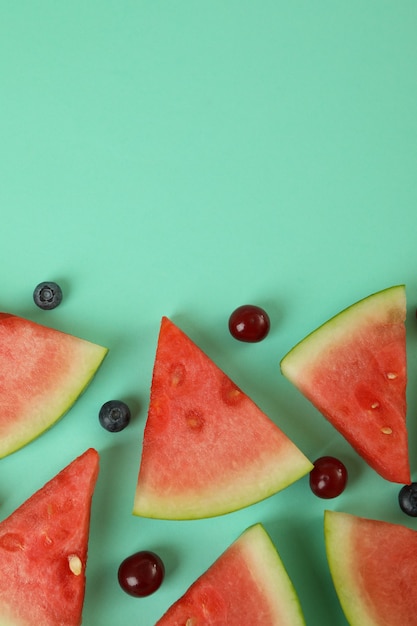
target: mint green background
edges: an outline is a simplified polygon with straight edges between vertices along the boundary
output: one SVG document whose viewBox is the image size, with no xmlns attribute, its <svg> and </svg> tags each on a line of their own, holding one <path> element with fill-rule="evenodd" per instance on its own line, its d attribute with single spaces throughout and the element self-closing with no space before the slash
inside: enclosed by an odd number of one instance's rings
<svg viewBox="0 0 417 626">
<path fill-rule="evenodd" d="M 4 517 L 89 445 L 101 452 L 101 470 L 93 505 L 84 626 L 151 625 L 246 527 L 261 520 L 273 539 L 298 592 L 308 626 L 342 626 L 346 624 L 333 589 L 324 554 L 322 520 L 325 507 L 398 522 L 417 528 L 417 522 L 401 513 L 396 501 L 399 488 L 380 479 L 279 373 L 279 360 L 299 339 L 344 307 L 375 291 L 397 283 L 407 284 L 408 306 L 410 450 L 413 478 L 417 480 L 416 376 L 417 234 L 417 4 L 413 1 L 268 1 L 227 0 L 162 2 L 75 0 L 71 2 L 0 0 L 0 139 L 1 275 L 0 308 L 110 347 L 109 356 L 92 384 L 65 418 L 45 435 L 0 463 L 0 517 Z M 162 314 L 172 318 L 260 405 L 312 460 L 326 452 L 343 458 L 351 474 L 348 489 L 337 499 L 325 502 L 311 495 L 306 477 L 268 500 L 238 512 L 212 520 L 180 523 L 145 520 L 131 515 L 157 335 Z M 156 594 L 143 600 L 132 599 L 119 589 L 115 573 L 122 558 L 143 548 L 157 550 L 167 563 L 166 581 Z M 227 320 L 233 308 L 248 301 L 263 305 L 271 315 L 272 329 L 266 341 L 255 345 L 239 344 L 228 335 Z M 98 426 L 97 411 L 111 397 L 129 401 L 134 417 L 127 430 L 113 436 Z M 39 311 L 32 302 L 32 289 L 41 280 L 57 280 L 64 289 L 64 302 L 53 312 Z"/>
</svg>

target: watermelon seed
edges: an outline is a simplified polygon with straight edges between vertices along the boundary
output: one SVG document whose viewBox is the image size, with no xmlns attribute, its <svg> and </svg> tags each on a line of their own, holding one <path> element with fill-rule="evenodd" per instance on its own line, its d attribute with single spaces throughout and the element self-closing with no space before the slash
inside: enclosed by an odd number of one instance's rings
<svg viewBox="0 0 417 626">
<path fill-rule="evenodd" d="M 24 544 L 24 540 L 23 536 L 17 533 L 12 532 L 8 532 L 0 537 L 0 548 L 10 552 L 14 552 L 20 550 L 25 550 Z"/>
<path fill-rule="evenodd" d="M 221 392 L 222 398 L 226 405 L 232 406 L 236 406 L 242 401 L 244 397 L 241 391 L 230 379 L 223 380 Z"/>
<path fill-rule="evenodd" d="M 77 555 L 71 555 L 68 557 L 69 567 L 70 569 L 73 574 L 77 576 L 81 574 L 82 570 L 82 563 L 80 559 Z"/>
<path fill-rule="evenodd" d="M 189 410 L 186 414 L 186 422 L 189 428 L 194 431 L 198 431 L 202 429 L 204 424 L 204 418 L 200 411 L 196 410 Z"/>
<path fill-rule="evenodd" d="M 393 380 L 397 378 L 397 374 L 393 372 L 388 372 L 386 375 L 388 379 Z"/>
<path fill-rule="evenodd" d="M 372 403 L 371 406 L 372 409 L 376 409 L 379 408 L 380 404 L 378 401 L 376 401 Z"/>
<path fill-rule="evenodd" d="M 231 389 L 228 394 L 227 397 L 228 402 L 232 404 L 237 402 L 236 401 L 240 398 L 241 395 L 241 392 L 237 389 Z"/>
<path fill-rule="evenodd" d="M 175 363 L 170 367 L 171 385 L 174 387 L 181 385 L 184 381 L 186 373 L 185 370 L 185 366 L 181 363 Z"/>
<path fill-rule="evenodd" d="M 387 426 L 381 428 L 381 432 L 384 434 L 392 434 L 392 432 L 393 432 L 391 428 Z"/>
</svg>

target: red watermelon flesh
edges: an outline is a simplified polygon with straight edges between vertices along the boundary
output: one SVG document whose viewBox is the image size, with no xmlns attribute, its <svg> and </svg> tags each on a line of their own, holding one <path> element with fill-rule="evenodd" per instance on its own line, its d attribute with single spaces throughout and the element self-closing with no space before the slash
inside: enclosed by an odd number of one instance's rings
<svg viewBox="0 0 417 626">
<path fill-rule="evenodd" d="M 357 451 L 360 456 L 384 478 L 391 481 L 406 484 L 411 482 L 408 452 L 408 437 L 406 425 L 406 332 L 405 328 L 406 308 L 405 287 L 400 285 L 376 293 L 349 307 L 320 327 L 293 348 L 281 361 L 281 371 L 315 406 L 335 427 Z"/>
<path fill-rule="evenodd" d="M 69 409 L 91 380 L 104 359 L 108 350 L 95 344 L 51 328 L 46 327 L 20 317 L 5 313 L 0 313 L 0 459 L 24 446 L 51 426 Z"/>
<path fill-rule="evenodd" d="M 349 624 L 353 626 L 415 626 L 417 622 L 417 592 L 415 582 L 417 575 L 417 531 L 398 524 L 365 518 L 342 512 L 325 511 L 325 533 L 327 557 L 335 588 Z"/>
<path fill-rule="evenodd" d="M 204 626 L 305 626 L 305 622 L 295 589 L 271 540 L 261 524 L 256 524 L 245 531 L 213 564 L 201 577 L 196 580 L 181 598 L 174 603 L 155 626 Z"/>
<path fill-rule="evenodd" d="M 203 351 L 165 316 L 162 320 L 155 360 L 148 416 L 144 434 L 142 455 L 133 512 L 141 516 L 168 519 L 188 519 L 208 517 L 230 512 L 266 498 L 300 478 L 312 469 L 312 464 L 295 445 Z"/>
<path fill-rule="evenodd" d="M 5 626 L 79 626 L 81 622 L 86 580 L 85 576 L 90 518 L 91 502 L 99 468 L 99 456 L 96 450 L 90 449 L 76 459 L 33 495 L 0 524 L 0 625 Z"/>
</svg>

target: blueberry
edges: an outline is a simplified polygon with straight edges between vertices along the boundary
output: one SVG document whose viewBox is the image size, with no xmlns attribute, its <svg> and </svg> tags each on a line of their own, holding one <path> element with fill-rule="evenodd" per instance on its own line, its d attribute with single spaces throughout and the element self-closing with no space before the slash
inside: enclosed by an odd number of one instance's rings
<svg viewBox="0 0 417 626">
<path fill-rule="evenodd" d="M 99 412 L 99 420 L 101 425 L 110 432 L 118 432 L 124 429 L 129 424 L 131 416 L 130 409 L 124 402 L 117 400 L 112 400 L 103 404 Z"/>
<path fill-rule="evenodd" d="M 403 512 L 412 517 L 417 517 L 417 481 L 410 484 L 403 486 L 400 491 L 398 496 L 400 508 L 401 508 Z"/>
<path fill-rule="evenodd" d="M 36 305 L 42 309 L 46 310 L 50 310 L 55 308 L 61 303 L 62 299 L 62 291 L 58 284 L 54 282 L 42 282 L 35 287 L 33 294 L 33 298 Z"/>
</svg>

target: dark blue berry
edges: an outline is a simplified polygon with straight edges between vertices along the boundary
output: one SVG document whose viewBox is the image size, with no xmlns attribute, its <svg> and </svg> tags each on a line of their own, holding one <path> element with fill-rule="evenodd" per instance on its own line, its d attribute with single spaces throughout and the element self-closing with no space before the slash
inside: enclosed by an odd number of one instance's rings
<svg viewBox="0 0 417 626">
<path fill-rule="evenodd" d="M 399 500 L 399 504 L 402 511 L 408 515 L 413 517 L 417 517 L 417 481 L 410 484 L 403 486 L 400 491 L 398 496 Z"/>
<path fill-rule="evenodd" d="M 62 291 L 58 284 L 54 282 L 42 282 L 35 287 L 33 294 L 33 298 L 36 305 L 42 309 L 46 310 L 50 310 L 55 308 L 61 303 L 62 299 Z"/>
<path fill-rule="evenodd" d="M 118 432 L 124 429 L 129 424 L 131 416 L 130 409 L 124 402 L 117 400 L 112 400 L 103 404 L 99 413 L 99 420 L 101 425 L 110 432 Z"/>
</svg>

